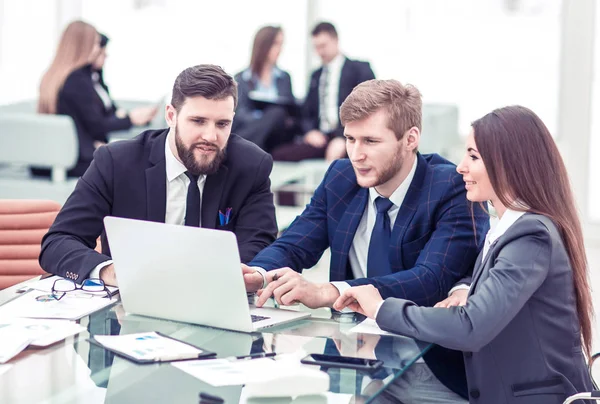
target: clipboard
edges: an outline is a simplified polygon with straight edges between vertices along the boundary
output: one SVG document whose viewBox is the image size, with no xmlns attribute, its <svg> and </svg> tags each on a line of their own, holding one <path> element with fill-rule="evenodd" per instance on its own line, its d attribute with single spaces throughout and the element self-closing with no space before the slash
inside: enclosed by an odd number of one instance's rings
<svg viewBox="0 0 600 404">
<path fill-rule="evenodd" d="M 162 338 L 169 340 L 169 344 L 173 345 L 172 341 L 188 350 L 188 352 L 178 354 L 157 356 L 149 358 L 143 358 L 137 357 L 129 353 L 125 350 L 110 346 L 105 345 L 94 337 L 89 338 L 88 341 L 93 344 L 131 361 L 140 364 L 149 364 L 180 361 L 204 359 L 212 359 L 216 357 L 216 353 L 188 343 L 156 331 L 142 333 L 113 336 L 105 336 L 115 339 L 124 337 L 128 339 L 134 338 L 138 339 L 142 336 L 146 336 L 154 334 Z M 191 349 L 196 352 L 191 352 L 190 349 Z"/>
</svg>

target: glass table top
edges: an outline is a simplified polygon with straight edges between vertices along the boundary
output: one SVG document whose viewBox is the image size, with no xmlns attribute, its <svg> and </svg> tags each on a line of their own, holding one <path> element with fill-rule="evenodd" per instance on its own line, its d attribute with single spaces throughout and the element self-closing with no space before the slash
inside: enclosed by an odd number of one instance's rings
<svg viewBox="0 0 600 404">
<path fill-rule="evenodd" d="M 87 330 L 45 349 L 27 349 L 4 365 L 0 365 L 0 403 L 200 403 L 199 394 L 203 392 L 223 398 L 226 403 L 387 403 L 466 402 L 455 392 L 467 391 L 461 354 L 405 337 L 354 333 L 349 331 L 363 319 L 361 315 L 332 313 L 329 309 L 312 310 L 302 307 L 297 309 L 311 311 L 311 318 L 267 329 L 265 332 L 249 334 L 147 317 L 126 314 L 120 302 L 111 305 L 78 321 Z M 217 353 L 218 358 L 261 353 L 294 354 L 299 360 L 310 353 L 321 353 L 383 360 L 384 366 L 373 373 L 337 368 L 322 369 L 330 375 L 330 386 L 328 394 L 280 398 L 246 398 L 243 386 L 212 386 L 167 363 L 139 365 L 87 341 L 93 335 L 120 335 L 150 331 L 156 331 Z M 0 305 L 14 296 L 18 285 L 0 292 Z M 457 368 L 449 367 L 447 363 L 457 363 Z M 439 396 L 450 401 L 438 401 Z"/>
</svg>

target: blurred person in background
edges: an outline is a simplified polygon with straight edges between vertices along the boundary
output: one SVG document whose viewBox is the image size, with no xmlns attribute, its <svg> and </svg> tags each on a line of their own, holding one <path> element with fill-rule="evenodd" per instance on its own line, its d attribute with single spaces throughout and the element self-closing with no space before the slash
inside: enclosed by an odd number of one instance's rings
<svg viewBox="0 0 600 404">
<path fill-rule="evenodd" d="M 282 28 L 274 26 L 266 26 L 259 29 L 254 38 L 250 66 L 235 76 L 238 85 L 239 103 L 233 123 L 233 132 L 256 144 L 264 150 L 269 152 L 279 145 L 291 142 L 293 135 L 295 104 L 290 75 L 277 66 L 277 61 L 281 52 L 284 38 Z"/>
<path fill-rule="evenodd" d="M 66 172 L 71 177 L 80 177 L 91 163 L 95 149 L 107 143 L 107 136 L 109 131 L 127 130 L 134 126 L 142 126 L 148 124 L 156 114 L 157 107 L 142 107 L 133 109 L 128 112 L 117 109 L 102 78 L 102 71 L 107 54 L 106 49 L 108 38 L 100 33 L 91 25 L 82 21 L 74 21 L 68 25 L 62 35 L 53 61 L 41 80 L 38 107 L 38 112 L 44 114 L 58 114 L 70 116 L 73 120 L 77 131 L 79 144 L 79 154 L 77 164 Z M 49 175 L 50 169 L 31 168 L 34 175 Z"/>
<path fill-rule="evenodd" d="M 302 108 L 302 117 L 301 124 L 304 135 L 300 142 L 286 144 L 273 151 L 274 160 L 287 161 L 297 161 L 314 158 L 324 158 L 330 161 L 341 158 L 346 157 L 346 143 L 343 135 L 344 129 L 339 120 L 339 108 L 346 98 L 359 83 L 376 78 L 368 62 L 349 59 L 340 52 L 338 34 L 334 25 L 328 22 L 322 22 L 317 24 L 311 33 L 314 48 L 322 62 L 322 66 L 312 73 L 308 92 Z"/>
</svg>

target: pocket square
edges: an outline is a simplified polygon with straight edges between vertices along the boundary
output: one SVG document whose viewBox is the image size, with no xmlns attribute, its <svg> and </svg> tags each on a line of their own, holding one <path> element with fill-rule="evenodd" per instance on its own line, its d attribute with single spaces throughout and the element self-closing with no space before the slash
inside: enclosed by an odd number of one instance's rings
<svg viewBox="0 0 600 404">
<path fill-rule="evenodd" d="M 223 226 L 229 224 L 232 210 L 232 208 L 230 207 L 226 209 L 225 213 L 223 213 L 220 209 L 219 212 L 219 221 L 221 226 Z"/>
</svg>

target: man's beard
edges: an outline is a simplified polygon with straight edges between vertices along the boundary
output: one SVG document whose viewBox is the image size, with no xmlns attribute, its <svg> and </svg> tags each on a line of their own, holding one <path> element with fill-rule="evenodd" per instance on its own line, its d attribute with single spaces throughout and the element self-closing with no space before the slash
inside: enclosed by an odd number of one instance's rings
<svg viewBox="0 0 600 404">
<path fill-rule="evenodd" d="M 211 175 L 216 173 L 219 169 L 226 157 L 226 153 L 225 149 L 220 149 L 216 144 L 208 142 L 201 142 L 193 143 L 190 147 L 186 147 L 179 135 L 177 127 L 175 127 L 175 141 L 178 154 L 180 159 L 187 170 L 189 172 L 194 175 Z M 213 148 L 216 152 L 215 157 L 202 156 L 197 159 L 194 150 L 200 146 Z"/>
<path fill-rule="evenodd" d="M 393 160 L 389 164 L 381 173 L 377 179 L 377 183 L 373 187 L 379 186 L 384 184 L 391 180 L 397 173 L 401 170 L 405 160 L 401 152 L 401 148 L 398 148 L 397 152 L 394 156 Z"/>
</svg>

